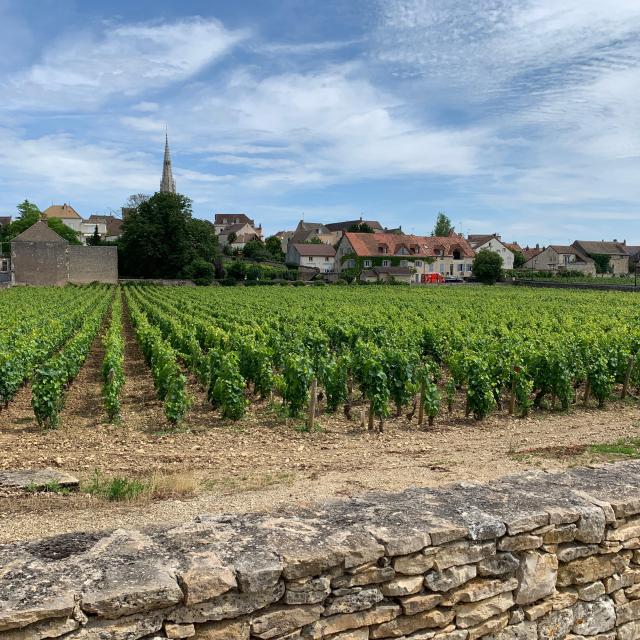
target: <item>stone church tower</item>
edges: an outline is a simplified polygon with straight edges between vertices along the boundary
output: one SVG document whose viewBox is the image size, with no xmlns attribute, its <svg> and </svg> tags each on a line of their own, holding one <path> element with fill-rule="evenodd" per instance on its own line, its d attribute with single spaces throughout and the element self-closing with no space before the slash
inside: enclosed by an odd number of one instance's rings
<svg viewBox="0 0 640 640">
<path fill-rule="evenodd" d="M 165 135 L 165 144 L 164 159 L 162 179 L 160 185 L 160 193 L 176 193 L 176 188 L 172 173 L 172 168 L 170 152 L 168 142 L 168 132 Z"/>
</svg>

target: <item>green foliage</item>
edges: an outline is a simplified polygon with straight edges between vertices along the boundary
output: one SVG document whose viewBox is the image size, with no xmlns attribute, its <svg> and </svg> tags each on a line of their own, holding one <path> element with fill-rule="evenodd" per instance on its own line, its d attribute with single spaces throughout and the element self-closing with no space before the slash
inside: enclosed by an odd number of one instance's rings
<svg viewBox="0 0 640 640">
<path fill-rule="evenodd" d="M 105 353 L 102 366 L 103 380 L 103 400 L 109 420 L 113 422 L 119 417 L 120 409 L 120 394 L 125 381 L 124 370 L 124 351 L 125 345 L 122 330 L 122 313 L 121 292 L 117 290 L 111 309 L 111 321 L 103 340 L 103 344 Z"/>
<path fill-rule="evenodd" d="M 198 259 L 211 263 L 218 254 L 218 242 L 213 225 L 209 222 L 192 218 L 191 201 L 183 195 L 168 193 L 157 193 L 142 203 L 125 218 L 122 227 L 122 235 L 118 242 L 121 273 L 128 276 L 151 278 L 174 278 L 187 277 L 192 264 Z"/>
<path fill-rule="evenodd" d="M 474 355 L 468 355 L 465 360 L 465 371 L 467 383 L 467 403 L 468 411 L 473 415 L 476 420 L 482 420 L 492 411 L 495 405 L 494 386 L 487 361 L 480 356 Z"/>
<path fill-rule="evenodd" d="M 517 269 L 523 266 L 527 261 L 526 257 L 524 256 L 522 252 L 518 251 L 513 251 L 514 257 L 514 261 L 513 265 L 514 269 Z"/>
<path fill-rule="evenodd" d="M 612 269 L 609 255 L 599 254 L 588 254 L 594 261 L 597 274 L 602 274 L 611 273 Z"/>
<path fill-rule="evenodd" d="M 102 474 L 96 469 L 89 484 L 85 487 L 83 487 L 83 491 L 92 495 L 111 501 L 131 501 L 136 499 L 150 490 L 149 483 L 136 479 L 130 479 L 123 477 L 103 478 Z"/>
<path fill-rule="evenodd" d="M 374 415 L 383 418 L 389 415 L 389 409 L 388 405 L 390 397 L 389 382 L 385 369 L 385 359 L 381 349 L 371 343 L 360 341 L 355 345 L 354 362 L 354 374 L 365 397 L 370 401 Z"/>
<path fill-rule="evenodd" d="M 288 408 L 290 417 L 298 417 L 302 410 L 308 399 L 309 389 L 313 375 L 313 370 L 311 362 L 307 356 L 296 353 L 290 353 L 284 357 L 283 368 L 282 372 L 284 383 L 283 398 Z"/>
<path fill-rule="evenodd" d="M 214 272 L 214 267 L 212 263 L 200 258 L 196 258 L 186 269 L 185 275 L 197 285 L 202 286 L 210 285 L 213 280 Z"/>
<path fill-rule="evenodd" d="M 370 225 L 365 222 L 360 222 L 350 226 L 348 229 L 349 232 L 364 233 L 374 233 L 374 229 Z"/>
<path fill-rule="evenodd" d="M 476 254 L 473 262 L 472 271 L 474 276 L 482 283 L 491 285 L 501 278 L 503 260 L 501 256 L 495 252 L 484 249 Z"/>
<path fill-rule="evenodd" d="M 36 205 L 27 200 L 25 200 L 17 206 L 19 213 L 19 217 L 2 230 L 2 241 L 8 242 L 24 231 L 32 226 L 41 219 L 41 211 Z M 59 235 L 65 239 L 71 244 L 80 245 L 79 234 L 75 231 L 66 225 L 58 218 L 48 218 L 46 221 L 48 226 Z"/>
<path fill-rule="evenodd" d="M 215 384 L 212 391 L 212 397 L 216 406 L 220 408 L 222 416 L 233 420 L 238 420 L 243 416 L 247 405 L 247 401 L 244 395 L 245 381 L 240 373 L 238 355 L 231 351 L 230 353 L 222 354 L 219 360 L 217 374 Z"/>
<path fill-rule="evenodd" d="M 254 238 L 245 244 L 242 250 L 243 257 L 253 260 L 267 260 L 272 258 L 271 253 L 267 249 L 262 241 L 256 238 Z"/>
<path fill-rule="evenodd" d="M 454 227 L 451 221 L 448 217 L 444 212 L 439 212 L 436 221 L 432 234 L 434 236 L 445 237 L 450 235 L 454 231 Z"/>
<path fill-rule="evenodd" d="M 97 224 L 95 225 L 93 234 L 86 240 L 87 245 L 92 246 L 98 246 L 102 244 L 102 239 L 99 233 Z"/>
<path fill-rule="evenodd" d="M 265 241 L 265 247 L 272 259 L 279 261 L 284 261 L 285 255 L 282 249 L 282 245 L 281 241 L 278 237 L 274 236 L 269 236 Z"/>
<path fill-rule="evenodd" d="M 327 411 L 334 413 L 342 403 L 346 402 L 348 395 L 349 359 L 347 355 L 341 355 L 336 357 L 332 356 L 327 361 L 324 368 L 322 381 L 327 397 Z"/>
</svg>

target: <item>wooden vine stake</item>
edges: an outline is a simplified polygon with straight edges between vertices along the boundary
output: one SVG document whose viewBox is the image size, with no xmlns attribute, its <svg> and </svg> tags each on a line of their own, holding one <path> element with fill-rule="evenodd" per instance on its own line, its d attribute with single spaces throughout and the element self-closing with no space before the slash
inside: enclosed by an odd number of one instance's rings
<svg viewBox="0 0 640 640">
<path fill-rule="evenodd" d="M 623 399 L 627 397 L 630 379 L 634 368 L 635 362 L 635 356 L 631 356 L 629 359 L 624 379 L 623 388 L 622 387 L 621 398 Z"/>
<path fill-rule="evenodd" d="M 374 428 L 374 419 L 375 415 L 374 414 L 373 401 L 371 401 L 369 406 L 368 419 L 368 430 L 373 432 Z"/>
<path fill-rule="evenodd" d="M 515 410 L 516 388 L 516 381 L 515 376 L 512 381 L 511 388 L 511 393 L 509 401 L 508 412 L 509 415 L 513 415 Z"/>
<path fill-rule="evenodd" d="M 587 378 L 583 399 L 583 403 L 585 407 L 588 403 L 590 396 L 591 387 L 589 378 L 588 380 Z"/>
<path fill-rule="evenodd" d="M 418 424 L 420 427 L 423 423 L 424 417 L 424 404 L 425 388 L 425 384 L 424 379 L 420 385 L 419 399 L 418 416 Z"/>
<path fill-rule="evenodd" d="M 309 404 L 309 410 L 307 422 L 307 427 L 309 432 L 312 432 L 314 428 L 315 414 L 316 409 L 317 393 L 317 379 L 318 378 L 314 377 L 311 384 L 311 388 Z"/>
</svg>

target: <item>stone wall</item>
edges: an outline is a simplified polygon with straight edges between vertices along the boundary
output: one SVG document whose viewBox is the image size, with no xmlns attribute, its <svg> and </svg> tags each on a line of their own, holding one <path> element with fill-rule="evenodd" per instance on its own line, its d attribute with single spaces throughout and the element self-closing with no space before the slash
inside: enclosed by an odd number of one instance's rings
<svg viewBox="0 0 640 640">
<path fill-rule="evenodd" d="M 640 292 L 640 283 L 638 287 L 631 285 L 616 284 L 614 279 L 612 284 L 603 283 L 579 282 L 561 282 L 541 279 L 539 280 L 515 279 L 511 284 L 524 286 L 544 288 L 577 289 L 613 291 L 617 291 Z"/>
<path fill-rule="evenodd" d="M 210 640 L 298 640 L 377 640 L 407 638 L 414 640 L 584 640 L 632 640 L 640 637 L 640 462 L 627 462 L 560 473 L 535 473 L 506 478 L 487 485 L 464 483 L 436 489 L 413 489 L 397 494 L 376 494 L 328 503 L 316 509 L 262 514 L 203 516 L 189 524 L 71 535 L 0 546 L 0 639 L 135 640 L 142 637 L 203 638 Z"/>
<path fill-rule="evenodd" d="M 68 268 L 66 251 L 67 245 L 63 243 L 51 242 L 35 242 L 23 241 L 11 243 L 13 280 L 14 284 L 26 284 L 38 286 L 60 286 L 68 283 Z"/>
<path fill-rule="evenodd" d="M 117 246 L 86 246 L 68 245 L 69 273 L 69 282 L 79 284 L 95 282 L 118 284 L 118 269 Z"/>
</svg>

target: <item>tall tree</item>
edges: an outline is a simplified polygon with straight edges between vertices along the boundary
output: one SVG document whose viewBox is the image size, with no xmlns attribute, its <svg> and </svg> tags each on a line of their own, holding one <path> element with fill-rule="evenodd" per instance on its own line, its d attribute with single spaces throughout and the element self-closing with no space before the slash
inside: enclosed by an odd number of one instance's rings
<svg viewBox="0 0 640 640">
<path fill-rule="evenodd" d="M 370 225 L 365 222 L 360 222 L 350 226 L 348 229 L 349 232 L 366 233 L 374 233 L 374 229 Z"/>
<path fill-rule="evenodd" d="M 97 224 L 95 225 L 93 234 L 86 240 L 87 245 L 94 246 L 98 246 L 102 244 L 102 239 L 99 233 Z"/>
<path fill-rule="evenodd" d="M 266 239 L 265 243 L 265 247 L 272 257 L 273 258 L 279 261 L 283 261 L 285 256 L 284 252 L 282 250 L 282 244 L 280 238 L 275 236 L 271 236 Z"/>
<path fill-rule="evenodd" d="M 218 252 L 217 238 L 212 225 L 205 221 L 192 219 L 191 199 L 179 194 L 158 192 L 142 203 L 125 218 L 122 227 L 122 235 L 118 243 L 122 273 L 131 276 L 173 278 L 187 277 L 192 271 L 190 267 L 194 261 L 204 260 L 212 263 Z"/>
<path fill-rule="evenodd" d="M 448 217 L 444 212 L 439 212 L 437 218 L 435 226 L 432 233 L 433 236 L 445 237 L 450 235 L 454 231 L 454 227 L 451 221 Z"/>
<path fill-rule="evenodd" d="M 473 261 L 472 270 L 473 275 L 482 283 L 492 285 L 501 277 L 503 261 L 502 257 L 498 253 L 485 249 L 481 249 L 477 254 Z"/>
</svg>

